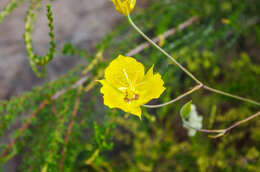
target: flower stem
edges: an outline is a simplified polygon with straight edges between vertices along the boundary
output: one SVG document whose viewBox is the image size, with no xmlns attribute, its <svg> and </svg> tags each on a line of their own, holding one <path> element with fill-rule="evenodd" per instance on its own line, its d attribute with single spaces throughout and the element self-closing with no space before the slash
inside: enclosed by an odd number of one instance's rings
<svg viewBox="0 0 260 172">
<path fill-rule="evenodd" d="M 175 102 L 189 95 L 203 87 L 203 85 L 198 85 L 189 91 L 170 101 L 162 104 L 154 105 L 143 105 L 144 107 L 149 108 L 157 108 L 165 106 Z"/>
<path fill-rule="evenodd" d="M 239 100 L 253 104 L 258 105 L 260 106 L 260 102 L 255 101 L 247 98 L 245 98 L 235 95 L 228 93 L 212 88 L 205 85 L 204 84 L 203 88 L 212 92 L 216 92 L 215 93 L 223 95 L 229 97 Z"/>
<path fill-rule="evenodd" d="M 229 127 L 225 129 L 225 132 L 229 132 L 230 131 L 234 128 L 238 126 L 251 120 L 255 118 L 260 116 L 260 111 L 256 113 L 255 114 L 250 116 L 245 119 L 242 120 L 235 123 Z"/>
<path fill-rule="evenodd" d="M 224 129 L 220 129 L 216 130 L 216 129 L 211 130 L 207 129 L 202 129 L 196 128 L 192 126 L 187 122 L 184 120 L 183 119 L 184 126 L 188 127 L 189 128 L 193 129 L 199 132 L 206 133 L 219 133 L 218 135 L 214 136 L 209 136 L 213 138 L 218 138 L 223 136 L 227 133 L 231 131 L 233 129 L 244 123 L 245 123 L 255 118 L 260 116 L 260 111 L 256 113 L 255 114 L 250 116 L 245 119 L 242 120 L 235 123 L 229 127 Z"/>
<path fill-rule="evenodd" d="M 227 131 L 224 129 L 211 129 L 213 130 L 209 129 L 201 129 L 191 126 L 187 121 L 183 120 L 183 123 L 185 127 L 195 130 L 199 132 L 206 133 L 224 133 Z"/>
<path fill-rule="evenodd" d="M 150 43 L 156 48 L 160 51 L 165 55 L 172 61 L 182 70 L 188 75 L 197 83 L 200 85 L 203 83 L 200 81 L 191 73 L 176 60 L 169 54 L 159 46 L 155 43 L 147 36 L 138 28 L 132 20 L 129 14 L 128 17 L 127 17 L 129 22 L 138 33 L 140 34 Z"/>
</svg>

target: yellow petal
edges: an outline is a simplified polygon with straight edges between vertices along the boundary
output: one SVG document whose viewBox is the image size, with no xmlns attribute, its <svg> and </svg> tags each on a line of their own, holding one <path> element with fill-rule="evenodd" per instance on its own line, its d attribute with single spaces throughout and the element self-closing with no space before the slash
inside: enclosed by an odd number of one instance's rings
<svg viewBox="0 0 260 172">
<path fill-rule="evenodd" d="M 130 9 L 131 11 L 135 8 L 136 0 L 130 0 Z"/>
<path fill-rule="evenodd" d="M 116 59 L 112 61 L 106 69 L 105 72 L 105 79 L 115 87 L 117 88 L 124 87 L 128 87 L 130 83 L 131 84 L 135 84 L 137 82 L 139 82 L 144 79 L 144 67 L 141 63 L 137 62 L 134 58 L 125 56 L 119 55 Z"/>
<path fill-rule="evenodd" d="M 114 3 L 116 9 L 119 13 L 123 13 L 121 11 L 122 7 L 122 3 L 121 0 L 112 0 L 113 4 Z"/>
<path fill-rule="evenodd" d="M 128 16 L 134 8 L 136 3 L 136 0 L 112 0 L 112 1 L 114 4 L 117 11 L 122 14 L 126 16 Z"/>
<path fill-rule="evenodd" d="M 145 77 L 144 81 L 139 84 L 137 88 L 141 95 L 140 100 L 141 101 L 140 104 L 144 104 L 148 102 L 153 99 L 158 98 L 159 98 L 162 93 L 163 93 L 165 89 L 164 85 L 164 81 L 161 79 L 161 75 L 159 73 L 153 74 L 153 65 L 148 71 L 145 76 Z"/>
<path fill-rule="evenodd" d="M 160 74 L 153 74 L 153 65 L 145 75 L 144 73 L 144 67 L 141 63 L 136 61 L 134 58 L 120 55 L 115 59 L 113 60 L 105 70 L 105 78 L 99 81 L 102 85 L 101 92 L 104 96 L 104 104 L 110 108 L 118 108 L 124 111 L 135 115 L 141 118 L 141 114 L 142 112 L 140 106 L 146 103 L 155 98 L 159 98 L 159 96 L 165 91 L 164 83 L 162 79 Z"/>
<path fill-rule="evenodd" d="M 139 117 L 141 120 L 141 115 L 142 111 L 140 107 L 141 106 L 133 106 L 129 105 L 131 106 L 127 106 L 123 109 L 121 110 L 125 110 L 123 111 L 128 112 Z"/>
<path fill-rule="evenodd" d="M 152 65 L 152 66 L 147 72 L 145 76 L 146 79 L 149 78 L 153 77 L 153 71 L 154 65 Z"/>
<path fill-rule="evenodd" d="M 110 108 L 118 108 L 126 112 L 128 112 L 141 118 L 141 107 L 133 103 L 128 103 L 125 101 L 124 100 L 125 95 L 117 89 L 115 88 L 109 83 L 105 80 L 99 80 L 99 81 L 102 85 L 102 87 L 100 91 L 103 94 L 104 104 Z"/>
<path fill-rule="evenodd" d="M 120 105 L 125 103 L 124 100 L 124 94 L 122 94 L 119 90 L 115 88 L 105 80 L 100 80 L 99 82 L 103 85 L 100 91 L 104 96 L 103 95 L 104 100 L 104 104 L 110 108 L 115 108 L 120 107 Z"/>
</svg>

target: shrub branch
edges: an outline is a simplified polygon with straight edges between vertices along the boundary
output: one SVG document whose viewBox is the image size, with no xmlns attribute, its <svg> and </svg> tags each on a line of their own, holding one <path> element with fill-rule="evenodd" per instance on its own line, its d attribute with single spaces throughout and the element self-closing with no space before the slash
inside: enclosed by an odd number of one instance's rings
<svg viewBox="0 0 260 172">
<path fill-rule="evenodd" d="M 23 124 L 19 130 L 19 133 L 17 137 L 12 140 L 11 141 L 8 145 L 6 149 L 0 156 L 2 158 L 3 158 L 11 151 L 13 146 L 15 145 L 17 141 L 23 134 L 26 129 L 28 129 L 28 128 L 33 120 L 33 119 L 37 117 L 37 116 L 41 111 L 41 110 L 45 108 L 48 103 L 49 105 L 49 101 L 48 100 L 44 100 L 38 107 L 36 111 L 33 113 L 31 115 L 28 120 L 27 120 L 25 124 Z"/>
</svg>

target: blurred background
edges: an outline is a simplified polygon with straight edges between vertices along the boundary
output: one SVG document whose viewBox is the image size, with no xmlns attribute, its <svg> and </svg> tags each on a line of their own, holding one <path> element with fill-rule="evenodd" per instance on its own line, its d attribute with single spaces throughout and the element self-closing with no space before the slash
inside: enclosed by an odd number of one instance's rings
<svg viewBox="0 0 260 172">
<path fill-rule="evenodd" d="M 30 90 L 33 86 L 42 84 L 45 81 L 53 80 L 74 66 L 80 63 L 80 59 L 76 58 L 56 56 L 52 64 L 48 65 L 48 74 L 46 79 L 38 79 L 33 73 L 30 68 L 26 51 L 23 38 L 24 29 L 25 25 L 24 21 L 29 3 L 25 1 L 25 2 L 10 14 L 10 16 L 0 24 L 0 31 L 1 35 L 0 42 L 0 99 L 5 99 L 22 92 L 26 90 Z M 111 1 L 105 0 L 91 1 L 93 0 L 77 0 L 77 2 L 66 0 L 57 0 L 52 2 L 56 41 L 59 48 L 66 42 L 70 42 L 80 47 L 91 51 L 101 37 L 105 36 L 122 17 L 114 11 Z M 47 35 L 49 30 L 47 25 L 48 21 L 44 9 L 38 13 L 38 18 L 35 27 L 33 38 L 36 52 L 41 55 L 44 55 L 49 46 L 49 38 Z M 0 2 L 0 9 L 2 10 L 10 1 L 5 0 Z M 43 1 L 44 4 L 48 3 Z"/>
<path fill-rule="evenodd" d="M 259 111 L 259 107 L 206 91 L 201 90 L 171 105 L 157 109 L 143 109 L 142 121 L 130 114 L 126 114 L 118 109 L 109 109 L 103 105 L 103 99 L 96 81 L 106 66 L 119 54 L 126 54 L 134 50 L 145 42 L 129 25 L 125 19 L 116 12 L 111 1 L 105 0 L 72 0 L 39 1 L 43 7 L 38 13 L 33 36 L 34 52 L 43 56 L 48 50 L 49 42 L 45 3 L 50 3 L 53 11 L 55 40 L 57 45 L 57 51 L 55 57 L 47 66 L 46 78 L 38 78 L 31 69 L 23 39 L 26 11 L 31 2 L 26 0 L 0 23 L 0 166 L 0 171 L 9 172 L 24 171 L 47 172 L 86 172 L 174 172 L 256 172 L 260 171 L 260 120 L 257 118 L 236 128 L 222 138 L 213 139 L 203 132 L 191 137 L 183 126 L 179 111 L 185 103 L 192 100 L 199 115 L 203 117 L 203 129 L 222 129 Z M 137 6 L 132 15 L 133 19 L 140 28 L 152 38 L 158 38 L 158 44 L 202 81 L 215 88 L 260 102 L 260 0 L 191 0 L 137 0 Z M 195 83 L 156 49 L 148 47 L 133 55 L 137 60 L 143 63 L 146 69 L 154 65 L 155 71 L 161 74 L 167 88 L 159 100 L 153 100 L 150 104 L 163 103 L 175 98 L 194 87 Z M 82 85 L 83 89 L 70 89 L 83 78 L 86 68 L 88 77 Z M 9 1 L 0 1 L 0 8 L 2 11 Z M 57 99 L 51 100 L 59 91 L 64 91 Z M 164 36 L 166 31 L 171 31 L 170 35 Z M 100 53 L 103 58 L 98 60 Z M 42 105 L 46 100 L 50 101 Z"/>
</svg>

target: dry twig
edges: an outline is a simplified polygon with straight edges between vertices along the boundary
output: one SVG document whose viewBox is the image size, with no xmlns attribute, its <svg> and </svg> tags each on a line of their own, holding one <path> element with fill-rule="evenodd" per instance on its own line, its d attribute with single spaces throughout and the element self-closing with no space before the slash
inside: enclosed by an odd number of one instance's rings
<svg viewBox="0 0 260 172">
<path fill-rule="evenodd" d="M 69 124 L 68 128 L 64 142 L 64 146 L 65 145 L 63 149 L 61 154 L 60 169 L 61 172 L 63 171 L 65 158 L 66 152 L 66 147 L 69 141 L 70 136 L 73 128 L 75 117 L 77 116 L 80 102 L 80 99 L 83 88 L 81 85 L 78 89 L 77 96 L 75 101 L 74 110 L 73 108 L 72 118 Z"/>
</svg>

